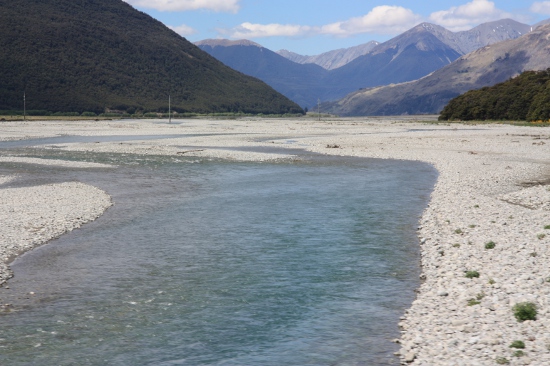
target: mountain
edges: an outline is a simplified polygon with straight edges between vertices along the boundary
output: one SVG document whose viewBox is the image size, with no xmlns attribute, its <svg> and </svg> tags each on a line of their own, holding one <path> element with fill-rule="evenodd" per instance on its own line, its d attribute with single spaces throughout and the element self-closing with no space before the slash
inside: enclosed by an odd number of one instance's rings
<svg viewBox="0 0 550 366">
<path fill-rule="evenodd" d="M 520 23 L 511 19 L 504 19 L 500 20 L 484 23 L 470 30 L 457 32 L 451 32 L 440 26 L 427 23 L 420 24 L 426 28 L 440 40 L 462 55 L 465 55 L 482 47 L 502 41 L 517 38 L 531 31 L 531 26 L 526 24 Z"/>
<path fill-rule="evenodd" d="M 369 53 L 360 57 L 340 68 L 331 71 L 325 82 L 334 87 L 330 94 L 325 96 L 324 100 L 333 100 L 337 97 L 359 89 L 408 81 L 417 79 L 449 64 L 460 56 L 460 54 L 433 34 L 432 29 L 425 24 L 421 24 L 392 39 L 377 46 Z"/>
<path fill-rule="evenodd" d="M 493 86 L 469 91 L 451 100 L 445 107 L 439 116 L 439 120 L 494 120 L 533 121 L 550 121 L 550 68 L 543 71 L 526 71 L 518 76 L 507 81 Z"/>
<path fill-rule="evenodd" d="M 376 45 L 371 51 L 336 69 L 326 70 L 314 64 L 297 64 L 259 45 L 240 41 L 236 44 L 225 40 L 210 41 L 197 43 L 201 48 L 229 66 L 248 75 L 258 77 L 292 100 L 303 106 L 312 107 L 317 105 L 317 101 L 335 101 L 356 90 L 416 80 L 433 72 L 449 64 L 470 50 L 504 39 L 516 38 L 529 31 L 531 27 L 509 19 L 484 24 L 465 32 L 451 32 L 442 27 L 427 23 L 423 23 L 386 42 Z"/>
<path fill-rule="evenodd" d="M 310 56 L 301 55 L 287 50 L 278 50 L 276 53 L 294 62 L 302 64 L 311 63 L 317 64 L 325 69 L 330 70 L 338 68 L 345 65 L 358 57 L 368 53 L 380 43 L 372 40 L 371 42 L 352 47 L 339 49 L 326 52 L 318 55 Z"/>
<path fill-rule="evenodd" d="M 532 26 L 531 29 L 535 29 L 540 26 L 547 24 L 550 24 L 550 18 L 545 20 L 544 20 L 537 23 Z"/>
<path fill-rule="evenodd" d="M 304 107 L 316 104 L 319 91 L 328 88 L 321 83 L 328 71 L 315 64 L 299 64 L 291 61 L 253 42 L 243 40 L 235 41 L 210 39 L 194 43 L 201 49 L 221 61 L 226 65 L 245 74 L 259 78 L 287 97 Z"/>
<path fill-rule="evenodd" d="M 428 30 L 441 41 L 449 46 L 462 55 L 473 51 L 486 45 L 509 39 L 517 38 L 531 30 L 531 26 L 509 19 L 504 19 L 482 24 L 470 30 L 458 32 L 452 32 L 440 26 L 428 23 L 423 23 L 420 26 Z M 286 50 L 280 50 L 276 52 L 286 58 L 297 63 L 314 63 L 319 65 L 328 70 L 336 69 L 345 65 L 360 56 L 368 54 L 381 43 L 372 40 L 371 42 L 348 48 L 344 48 L 327 52 L 313 56 L 308 56 L 302 55 Z M 542 22 L 534 26 L 542 25 Z"/>
<path fill-rule="evenodd" d="M 26 109 L 72 112 L 92 111 L 98 113 L 108 110 L 133 111 L 167 111 L 169 94 L 171 97 L 172 109 L 179 112 L 231 112 L 272 113 L 302 112 L 301 108 L 259 80 L 232 70 L 149 16 L 135 9 L 122 0 L 0 0 L 0 110 L 23 110 L 23 94 L 26 94 Z"/>
<path fill-rule="evenodd" d="M 509 40 L 487 46 L 461 57 L 452 63 L 416 81 L 367 89 L 355 92 L 336 102 L 322 105 L 323 111 L 343 115 L 390 115 L 413 114 L 438 114 L 450 100 L 466 91 L 496 84 L 507 80 L 527 70 L 544 70 L 550 67 L 550 23 L 539 27 L 517 39 Z"/>
</svg>

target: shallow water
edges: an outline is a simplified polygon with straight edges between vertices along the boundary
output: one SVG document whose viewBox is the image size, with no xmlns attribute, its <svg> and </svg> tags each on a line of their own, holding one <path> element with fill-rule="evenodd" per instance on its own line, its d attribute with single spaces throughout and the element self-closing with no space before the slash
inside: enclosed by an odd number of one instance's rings
<svg viewBox="0 0 550 366">
<path fill-rule="evenodd" d="M 77 179 L 99 186 L 112 194 L 115 205 L 97 220 L 23 256 L 12 264 L 16 277 L 9 282 L 10 290 L 0 289 L 1 299 L 14 303 L 14 312 L 0 316 L 0 364 L 23 365 L 398 365 L 393 353 L 399 348 L 389 340 L 399 336 L 397 321 L 414 297 L 414 289 L 418 286 L 419 258 L 416 225 L 435 181 L 435 171 L 428 164 L 394 161 L 309 157 L 302 161 L 282 163 L 242 163 L 188 158 L 148 157 L 96 154 L 92 161 L 119 163 L 119 170 L 99 169 L 34 168 L 30 165 L 2 165 L 4 170 L 24 169 L 26 178 L 12 184 L 23 185 Z M 90 155 L 72 154 L 71 159 L 86 160 Z"/>
</svg>

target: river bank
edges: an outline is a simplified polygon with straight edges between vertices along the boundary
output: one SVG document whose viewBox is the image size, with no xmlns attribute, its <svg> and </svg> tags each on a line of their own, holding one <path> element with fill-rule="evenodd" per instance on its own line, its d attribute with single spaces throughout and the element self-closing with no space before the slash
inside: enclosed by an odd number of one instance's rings
<svg viewBox="0 0 550 366">
<path fill-rule="evenodd" d="M 425 161 L 434 165 L 439 172 L 438 180 L 419 225 L 423 282 L 411 307 L 403 317 L 400 355 L 403 362 L 419 365 L 490 365 L 507 360 L 512 364 L 550 365 L 550 271 L 548 267 L 550 236 L 550 194 L 550 129 L 491 125 L 439 124 L 400 119 L 388 120 L 360 118 L 321 121 L 245 119 L 239 120 L 182 120 L 169 124 L 165 121 L 5 122 L 1 124 L 0 141 L 69 135 L 94 136 L 98 141 L 38 145 L 43 149 L 162 155 L 181 155 L 243 160 L 295 159 L 292 149 L 302 149 L 323 154 Z M 110 204 L 109 195 L 92 187 L 74 182 L 59 185 L 0 189 L 2 206 L 0 212 L 7 228 L 18 226 L 17 230 L 2 230 L 2 259 L 6 262 L 16 255 L 100 215 Z M 528 300 L 538 305 L 538 320 L 519 323 L 513 316 L 512 305 Z M 0 161 L 51 165 L 57 162 L 32 160 L 4 150 Z M 510 344 L 521 339 L 525 344 L 524 355 L 519 358 Z M 465 278 L 465 271 L 478 271 L 479 278 Z M 120 136 L 122 140 L 108 141 L 107 136 Z M 24 212 L 26 221 L 12 212 Z M 489 241 L 495 244 L 493 249 L 484 248 Z M 124 140 L 124 136 L 132 136 L 132 141 Z M 40 240 L 34 239 L 38 232 L 42 235 Z M 37 227 L 38 218 L 45 218 Z"/>
</svg>

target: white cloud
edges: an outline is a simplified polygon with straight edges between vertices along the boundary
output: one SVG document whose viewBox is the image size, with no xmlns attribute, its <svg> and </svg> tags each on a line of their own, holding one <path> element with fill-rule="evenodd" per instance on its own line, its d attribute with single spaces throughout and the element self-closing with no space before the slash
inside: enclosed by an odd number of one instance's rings
<svg viewBox="0 0 550 366">
<path fill-rule="evenodd" d="M 236 13 L 239 9 L 239 0 L 123 0 L 134 6 L 153 9 L 161 11 L 184 11 L 204 9 L 220 12 L 229 12 Z"/>
<path fill-rule="evenodd" d="M 514 17 L 513 15 L 497 8 L 496 7 L 494 2 L 486 0 L 474 0 L 470 2 L 456 7 L 452 7 L 448 10 L 445 10 L 432 13 L 429 18 L 431 22 L 438 24 L 452 31 L 461 31 L 470 29 L 482 23 L 501 19 Z"/>
<path fill-rule="evenodd" d="M 534 2 L 530 8 L 530 12 L 531 11 L 538 14 L 550 15 L 550 1 L 544 1 L 540 2 Z"/>
<path fill-rule="evenodd" d="M 230 38 L 236 39 L 247 38 L 245 39 L 279 36 L 283 36 L 292 37 L 303 36 L 311 33 L 314 29 L 313 27 L 287 24 L 255 24 L 246 22 L 230 30 L 220 30 L 220 32 L 229 35 Z"/>
<path fill-rule="evenodd" d="M 184 24 L 177 26 L 168 26 L 168 27 L 177 33 L 182 36 L 188 36 L 194 34 L 198 32 L 197 30 L 191 27 Z"/>
<path fill-rule="evenodd" d="M 361 17 L 352 18 L 345 21 L 329 24 L 321 27 L 321 33 L 342 36 L 350 36 L 355 34 L 364 33 L 395 34 L 403 32 L 411 28 L 422 21 L 422 16 L 413 13 L 410 9 L 397 6 L 389 6 L 385 5 L 375 7 L 367 14 Z"/>
<path fill-rule="evenodd" d="M 414 14 L 411 10 L 396 6 L 378 6 L 363 17 L 352 18 L 348 20 L 329 24 L 319 27 L 289 24 L 257 24 L 246 22 L 232 29 L 224 30 L 218 30 L 224 35 L 234 39 L 247 38 L 245 39 L 279 36 L 298 37 L 309 36 L 319 34 L 331 35 L 344 37 L 362 33 L 374 32 L 380 34 L 384 33 L 391 34 L 397 34 L 407 30 L 422 21 L 421 16 Z"/>
</svg>

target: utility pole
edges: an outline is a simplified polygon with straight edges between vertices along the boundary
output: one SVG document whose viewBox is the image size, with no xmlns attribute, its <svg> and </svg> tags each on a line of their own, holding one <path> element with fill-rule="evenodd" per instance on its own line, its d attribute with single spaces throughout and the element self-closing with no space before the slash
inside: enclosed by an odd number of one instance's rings
<svg viewBox="0 0 550 366">
<path fill-rule="evenodd" d="M 318 99 L 318 118 L 320 122 L 320 115 L 321 117 L 320 112 L 320 99 Z"/>
<path fill-rule="evenodd" d="M 171 98 L 169 93 L 169 124 L 171 124 Z"/>
</svg>

